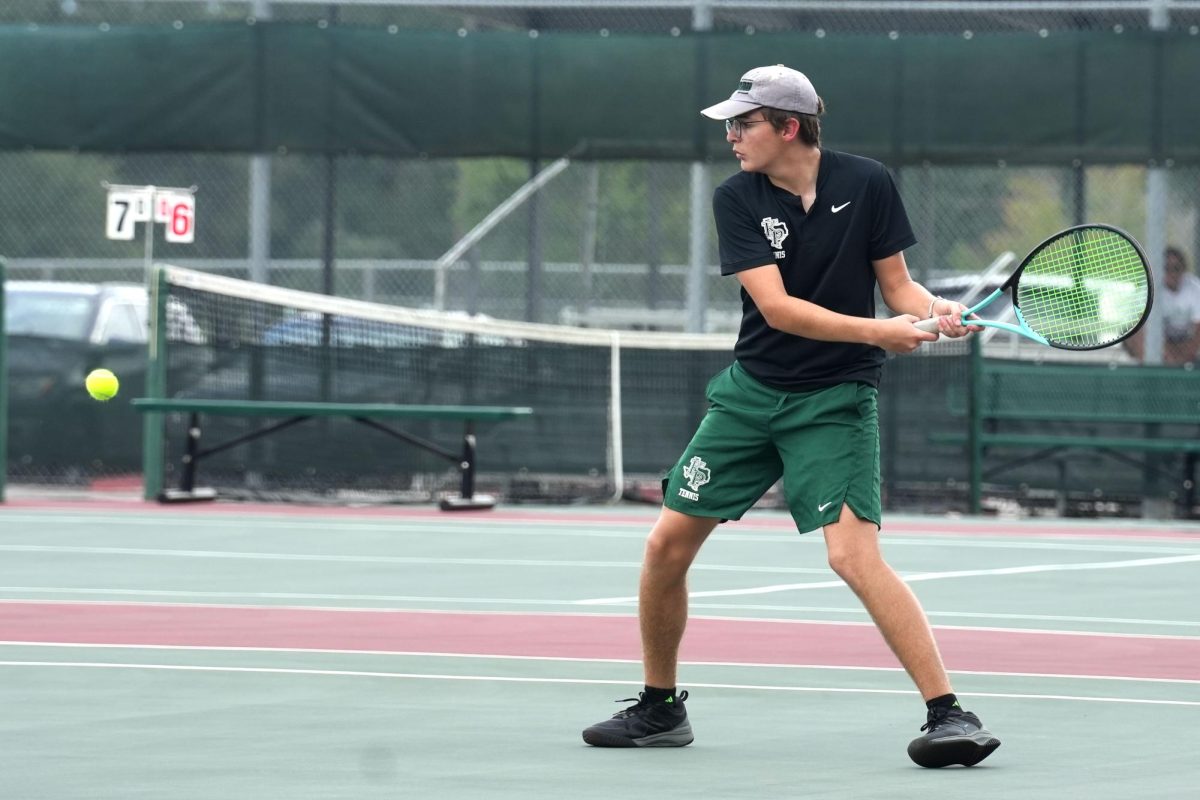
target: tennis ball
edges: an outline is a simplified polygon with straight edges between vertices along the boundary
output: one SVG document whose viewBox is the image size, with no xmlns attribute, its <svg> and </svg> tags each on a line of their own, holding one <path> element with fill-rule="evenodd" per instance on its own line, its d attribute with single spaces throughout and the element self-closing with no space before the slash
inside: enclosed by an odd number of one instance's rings
<svg viewBox="0 0 1200 800">
<path fill-rule="evenodd" d="M 87 375 L 85 385 L 90 395 L 95 399 L 106 402 L 118 393 L 119 381 L 113 373 L 106 369 L 96 369 Z"/>
</svg>

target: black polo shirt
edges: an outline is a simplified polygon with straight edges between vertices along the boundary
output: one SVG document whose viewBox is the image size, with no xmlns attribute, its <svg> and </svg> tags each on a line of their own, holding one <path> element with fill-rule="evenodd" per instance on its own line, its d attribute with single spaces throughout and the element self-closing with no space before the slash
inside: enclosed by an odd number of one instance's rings
<svg viewBox="0 0 1200 800">
<path fill-rule="evenodd" d="M 814 204 L 806 214 L 799 197 L 772 184 L 764 173 L 738 172 L 715 189 L 713 203 L 723 276 L 774 262 L 779 267 L 787 293 L 845 315 L 874 318 L 876 280 L 871 261 L 885 258 L 917 243 L 890 172 L 878 161 L 822 148 Z M 865 344 L 817 341 L 772 329 L 743 287 L 743 316 L 735 351 L 736 358 L 751 375 L 767 385 L 784 390 L 807 390 L 849 381 L 860 381 L 878 386 L 885 351 Z"/>
</svg>

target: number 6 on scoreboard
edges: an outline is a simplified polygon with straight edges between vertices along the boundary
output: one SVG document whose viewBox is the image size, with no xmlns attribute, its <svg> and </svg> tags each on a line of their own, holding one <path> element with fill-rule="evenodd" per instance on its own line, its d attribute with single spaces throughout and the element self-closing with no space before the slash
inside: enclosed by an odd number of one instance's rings
<svg viewBox="0 0 1200 800">
<path fill-rule="evenodd" d="M 188 193 L 160 193 L 156 196 L 155 221 L 165 223 L 165 241 L 172 243 L 193 243 L 195 233 L 195 195 Z"/>
</svg>

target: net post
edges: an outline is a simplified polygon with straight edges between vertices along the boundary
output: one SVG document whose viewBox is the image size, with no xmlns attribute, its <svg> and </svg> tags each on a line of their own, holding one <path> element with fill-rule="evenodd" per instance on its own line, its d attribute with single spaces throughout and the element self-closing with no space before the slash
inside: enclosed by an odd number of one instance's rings
<svg viewBox="0 0 1200 800">
<path fill-rule="evenodd" d="M 163 399 L 166 393 L 166 360 L 168 289 L 167 270 L 160 265 L 154 272 L 151 284 L 151 306 L 152 310 L 147 353 L 147 367 L 145 393 L 148 398 Z M 142 461 L 143 483 L 143 500 L 155 499 L 161 494 L 163 481 L 163 433 L 162 412 L 146 412 L 143 421 L 143 448 Z"/>
<path fill-rule="evenodd" d="M 611 501 L 615 503 L 622 499 L 624 479 L 623 463 L 624 459 L 623 446 L 621 377 L 621 356 L 620 333 L 614 329 L 611 336 L 610 377 L 610 408 L 609 437 L 610 471 L 614 485 Z"/>
</svg>

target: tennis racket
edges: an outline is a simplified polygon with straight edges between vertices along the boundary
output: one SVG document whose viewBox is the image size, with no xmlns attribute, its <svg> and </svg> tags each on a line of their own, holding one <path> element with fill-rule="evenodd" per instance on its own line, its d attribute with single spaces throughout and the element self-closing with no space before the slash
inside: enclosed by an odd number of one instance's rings
<svg viewBox="0 0 1200 800">
<path fill-rule="evenodd" d="M 1153 301 L 1153 281 L 1148 261 L 1138 241 L 1115 227 L 1099 224 L 1084 224 L 1058 232 L 1034 248 L 1004 284 L 962 315 L 963 324 L 995 328 L 1018 334 L 1048 346 L 1071 350 L 1094 350 L 1114 345 L 1134 334 L 1147 319 Z M 1003 293 L 1009 290 L 1018 324 L 969 317 L 987 307 Z M 914 323 L 921 330 L 937 332 L 937 318 Z"/>
</svg>

